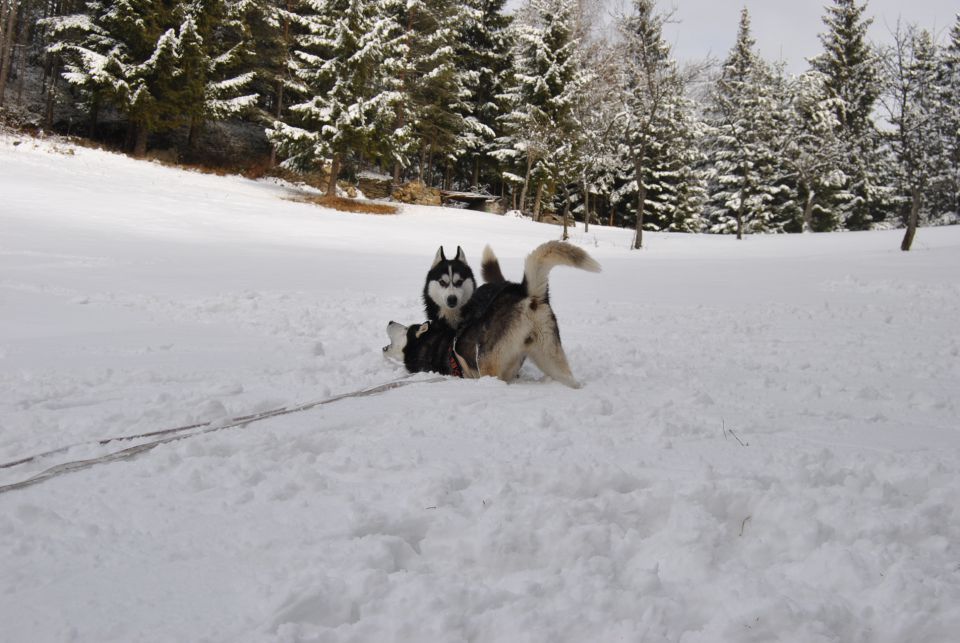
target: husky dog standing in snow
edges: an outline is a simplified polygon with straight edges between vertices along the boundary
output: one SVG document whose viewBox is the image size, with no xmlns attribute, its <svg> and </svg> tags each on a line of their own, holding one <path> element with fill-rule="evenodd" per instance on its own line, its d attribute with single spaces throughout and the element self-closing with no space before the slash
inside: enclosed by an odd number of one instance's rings
<svg viewBox="0 0 960 643">
<path fill-rule="evenodd" d="M 401 361 L 410 372 L 429 371 L 464 377 L 494 376 L 508 382 L 515 379 L 524 360 L 528 357 L 547 375 L 571 387 L 578 388 L 579 384 L 573 376 L 561 344 L 556 318 L 549 302 L 548 275 L 553 266 L 565 265 L 593 272 L 600 272 L 600 265 L 580 248 L 567 243 L 552 241 L 539 246 L 526 258 L 523 283 L 504 282 L 487 284 L 478 291 L 478 299 L 490 299 L 481 307 L 475 306 L 470 315 L 457 319 L 461 326 L 455 329 L 446 323 L 429 322 L 408 327 L 392 321 L 388 324 L 387 333 L 391 343 L 383 349 L 386 356 Z M 496 258 L 485 250 L 484 259 Z"/>
</svg>

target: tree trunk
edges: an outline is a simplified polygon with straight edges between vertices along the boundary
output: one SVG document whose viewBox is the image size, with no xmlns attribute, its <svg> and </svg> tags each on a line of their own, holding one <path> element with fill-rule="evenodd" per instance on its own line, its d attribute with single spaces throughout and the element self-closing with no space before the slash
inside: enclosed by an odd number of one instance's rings
<svg viewBox="0 0 960 643">
<path fill-rule="evenodd" d="M 284 85 L 282 81 L 277 81 L 275 93 L 275 106 L 274 115 L 277 120 L 279 120 L 282 114 L 283 101 L 284 95 Z M 276 146 L 271 144 L 269 164 L 271 168 L 277 166 L 277 151 Z M 285 22 L 285 38 L 288 27 Z"/>
<path fill-rule="evenodd" d="M 187 147 L 191 152 L 196 149 L 197 141 L 201 125 L 195 117 L 191 117 L 189 127 L 188 134 Z"/>
<path fill-rule="evenodd" d="M 147 153 L 148 131 L 144 124 L 138 124 L 134 127 L 136 128 L 136 133 L 133 153 L 136 158 L 141 158 Z"/>
<path fill-rule="evenodd" d="M 53 121 L 54 108 L 58 78 L 55 75 L 50 81 L 44 107 L 44 117 L 43 121 L 45 129 L 52 129 Z M 55 74 L 59 71 L 59 66 L 56 65 L 52 67 Z"/>
<path fill-rule="evenodd" d="M 646 188 L 644 184 L 642 175 L 644 154 L 642 152 L 634 156 L 635 172 L 635 178 L 637 185 L 637 214 L 635 239 L 633 249 L 638 249 L 642 248 L 643 223 L 646 195 Z"/>
<path fill-rule="evenodd" d="M 615 222 L 616 204 L 611 200 L 609 204 L 609 217 L 608 226 L 613 227 Z"/>
<path fill-rule="evenodd" d="M 532 214 L 534 221 L 540 222 L 540 211 L 544 186 L 544 181 L 539 181 L 535 197 L 534 206 Z"/>
<path fill-rule="evenodd" d="M 480 163 L 480 157 L 478 154 L 475 158 L 474 166 L 473 170 L 472 183 L 473 190 L 479 192 L 479 185 Z"/>
<path fill-rule="evenodd" d="M 434 139 L 431 139 L 429 149 L 426 166 L 427 178 L 427 185 L 433 187 L 435 179 L 434 162 Z"/>
<path fill-rule="evenodd" d="M 339 154 L 335 153 L 332 158 L 326 196 L 329 197 L 336 197 L 337 178 L 340 170 L 341 162 Z"/>
<path fill-rule="evenodd" d="M 912 244 L 915 236 L 918 223 L 919 212 L 922 201 L 922 194 L 919 188 L 912 188 L 911 193 L 912 198 L 911 205 L 911 210 L 908 221 L 906 232 L 901 245 L 901 250 L 906 252 L 911 250 Z"/>
<path fill-rule="evenodd" d="M 803 227 L 802 229 L 804 233 L 809 233 L 813 232 L 812 217 L 812 212 L 814 204 L 815 193 L 809 189 L 804 207 L 803 216 Z"/>
<path fill-rule="evenodd" d="M 741 241 L 743 237 L 743 224 L 745 205 L 745 200 L 741 195 L 741 201 L 737 211 L 736 218 L 736 238 Z"/>
<path fill-rule="evenodd" d="M 519 209 L 522 213 L 526 214 L 526 202 L 531 172 L 532 170 L 532 156 L 528 151 L 526 167 L 523 186 L 520 195 Z"/>
<path fill-rule="evenodd" d="M 568 227 L 568 218 L 570 207 L 570 201 L 568 192 L 566 188 L 564 188 L 564 205 L 562 218 L 563 220 L 563 233 L 562 240 L 566 242 L 569 238 Z"/>
<path fill-rule="evenodd" d="M 16 104 L 21 107 L 22 103 L 24 87 L 27 66 L 27 48 L 29 36 L 30 23 L 26 21 L 21 30 L 20 37 L 20 41 L 18 45 L 18 63 L 17 86 L 17 93 Z"/>
<path fill-rule="evenodd" d="M 99 110 L 99 100 L 94 100 L 91 106 L 90 112 L 89 129 L 89 136 L 91 139 L 95 139 L 97 130 Z"/>
<path fill-rule="evenodd" d="M 6 26 L 3 33 L 2 41 L 0 41 L 0 105 L 4 104 L 4 97 L 8 76 L 12 61 L 11 58 L 12 48 L 14 41 L 14 28 L 16 24 L 17 13 L 19 6 L 19 0 L 8 0 L 9 5 Z"/>
<path fill-rule="evenodd" d="M 589 232 L 590 216 L 590 212 L 589 189 L 588 182 L 584 176 L 584 231 L 585 233 Z"/>
<path fill-rule="evenodd" d="M 740 201 L 736 214 L 737 234 L 736 238 L 741 241 L 743 237 L 744 218 L 746 208 L 747 186 L 747 169 L 745 166 L 743 169 L 744 176 L 740 191 Z"/>
</svg>

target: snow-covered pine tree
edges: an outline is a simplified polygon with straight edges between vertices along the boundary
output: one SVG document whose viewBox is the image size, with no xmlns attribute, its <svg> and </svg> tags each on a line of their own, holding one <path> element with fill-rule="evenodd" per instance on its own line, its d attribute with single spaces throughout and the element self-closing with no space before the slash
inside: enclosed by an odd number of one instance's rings
<svg viewBox="0 0 960 643">
<path fill-rule="evenodd" d="M 292 12 L 293 7 L 299 4 L 299 0 L 238 0 L 235 9 L 237 15 L 241 17 L 249 32 L 248 47 L 251 51 L 249 70 L 255 72 L 255 77 L 249 85 L 252 91 L 259 95 L 262 108 L 271 116 L 279 118 L 285 106 L 284 97 L 290 51 L 296 31 L 292 21 L 297 17 Z"/>
<path fill-rule="evenodd" d="M 618 190 L 617 201 L 636 200 L 634 249 L 642 247 L 644 228 L 661 229 L 684 229 L 699 227 L 697 223 L 685 223 L 684 218 L 697 215 L 687 209 L 694 203 L 690 200 L 695 190 L 681 196 L 686 188 L 682 183 L 696 178 L 688 164 L 692 158 L 690 146 L 693 140 L 692 104 L 685 96 L 685 81 L 670 53 L 670 49 L 663 37 L 662 29 L 666 16 L 658 12 L 654 0 L 634 0 L 631 13 L 622 16 L 619 22 L 622 49 L 618 92 L 621 102 L 622 154 L 633 177 Z"/>
<path fill-rule="evenodd" d="M 40 26 L 44 31 L 47 42 L 47 52 L 51 57 L 62 61 L 63 77 L 72 88 L 77 99 L 77 104 L 87 110 L 89 121 L 88 136 L 96 136 L 99 117 L 102 110 L 111 107 L 121 108 L 127 91 L 124 64 L 127 60 L 119 41 L 110 34 L 104 13 L 106 8 L 99 2 L 89 2 L 83 7 L 85 12 L 56 16 L 42 20 Z"/>
<path fill-rule="evenodd" d="M 931 206 L 937 215 L 948 213 L 960 216 L 960 14 L 958 14 L 939 57 L 938 73 L 935 91 L 937 96 L 935 105 L 939 136 L 943 157 L 943 167 L 933 182 L 930 198 Z"/>
<path fill-rule="evenodd" d="M 461 143 L 469 169 L 471 186 L 477 189 L 487 177 L 488 169 L 496 160 L 491 156 L 500 127 L 499 119 L 504 105 L 498 97 L 506 91 L 512 65 L 512 45 L 510 34 L 511 17 L 504 13 L 505 0 L 462 0 L 457 42 L 458 67 L 463 73 L 463 82 L 466 93 L 465 102 L 469 107 L 469 115 Z"/>
<path fill-rule="evenodd" d="M 193 148 L 197 134 L 205 121 L 221 119 L 241 114 L 254 106 L 259 96 L 247 90 L 254 78 L 252 39 L 242 11 L 242 5 L 224 0 L 197 0 L 184 6 L 185 16 L 179 27 L 178 52 L 179 56 L 181 93 L 180 102 L 183 113 L 189 120 L 188 144 Z"/>
<path fill-rule="evenodd" d="M 615 187 L 620 160 L 619 153 L 622 123 L 620 118 L 621 104 L 618 96 L 616 50 L 606 46 L 595 46 L 587 51 L 585 63 L 594 73 L 579 95 L 575 105 L 574 117 L 580 131 L 580 144 L 577 158 L 580 183 L 578 187 L 582 195 L 574 211 L 579 214 L 584 222 L 584 232 L 588 231 L 593 218 L 600 218 L 600 204 L 608 201 Z"/>
<path fill-rule="evenodd" d="M 550 192 L 559 180 L 566 180 L 574 173 L 572 143 L 577 134 L 573 116 L 574 106 L 587 77 L 581 65 L 577 40 L 574 36 L 575 26 L 574 0 L 529 0 L 525 13 L 526 20 L 515 23 L 515 41 L 513 83 L 505 96 L 508 108 L 501 119 L 506 134 L 498 140 L 495 156 L 502 161 L 513 161 L 515 169 L 523 174 L 523 183 L 519 206 L 526 213 L 529 185 L 535 181 L 537 185 L 532 214 L 538 220 L 545 190 Z"/>
<path fill-rule="evenodd" d="M 864 16 L 867 4 L 858 4 L 857 0 L 832 0 L 832 5 L 828 5 L 823 20 L 827 30 L 819 36 L 824 49 L 822 54 L 811 60 L 812 67 L 823 75 L 828 97 L 835 100 L 836 117 L 839 123 L 838 135 L 845 148 L 846 161 L 842 170 L 847 179 L 845 185 L 831 195 L 836 214 L 848 229 L 865 229 L 886 218 L 885 193 L 879 177 L 883 160 L 879 142 L 879 136 L 873 121 L 873 114 L 881 89 L 877 54 L 867 41 L 867 31 L 873 20 Z"/>
<path fill-rule="evenodd" d="M 898 203 L 902 205 L 901 216 L 907 228 L 901 247 L 905 251 L 909 251 L 919 222 L 930 213 L 924 207 L 924 197 L 931 184 L 942 173 L 945 157 L 938 118 L 937 63 L 936 47 L 930 33 L 913 25 L 905 27 L 898 25 L 891 50 L 885 58 L 883 103 L 893 129 L 888 136 L 897 161 Z"/>
<path fill-rule="evenodd" d="M 191 5 L 160 0 L 92 0 L 85 5 L 85 13 L 55 18 L 44 23 L 51 43 L 48 50 L 64 59 L 64 76 L 90 111 L 91 130 L 95 129 L 98 114 L 102 108 L 113 108 L 128 118 L 128 143 L 132 141 L 135 155 L 143 155 L 150 132 L 174 128 L 189 122 L 199 123 L 208 118 L 222 118 L 253 102 L 254 96 L 237 96 L 249 74 L 230 73 L 241 64 L 236 56 L 243 39 L 234 40 L 225 4 L 220 0 L 209 0 Z"/>
<path fill-rule="evenodd" d="M 811 70 L 790 81 L 788 93 L 789 100 L 787 128 L 783 136 L 782 161 L 791 172 L 799 203 L 797 220 L 787 223 L 786 230 L 790 232 L 834 231 L 840 224 L 826 197 L 843 186 L 846 178 L 841 169 L 846 164 L 845 149 L 838 136 L 837 99 L 828 96 L 823 75 L 816 71 Z"/>
<path fill-rule="evenodd" d="M 703 124 L 699 121 L 689 100 L 685 98 L 672 102 L 670 110 L 665 112 L 670 134 L 664 154 L 658 157 L 656 175 L 663 188 L 661 193 L 664 206 L 658 212 L 659 218 L 651 221 L 658 229 L 674 232 L 696 233 L 701 232 L 705 224 L 702 213 L 706 198 L 706 185 L 702 167 L 706 156 L 701 147 L 705 132 Z"/>
<path fill-rule="evenodd" d="M 290 122 L 279 121 L 267 131 L 268 137 L 286 159 L 285 164 L 298 169 L 309 169 L 319 162 L 330 158 L 330 170 L 327 194 L 333 196 L 336 192 L 336 183 L 343 161 L 352 155 L 369 158 L 384 154 L 395 119 L 395 93 L 386 84 L 384 63 L 393 56 L 390 48 L 396 40 L 398 27 L 379 0 L 307 0 L 298 16 L 310 32 L 297 38 L 291 69 L 298 91 L 308 99 L 291 107 Z"/>
<path fill-rule="evenodd" d="M 412 148 L 418 155 L 418 178 L 433 185 L 435 172 L 438 167 L 443 169 L 445 184 L 449 178 L 452 165 L 463 150 L 463 137 L 467 131 L 473 129 L 469 106 L 466 102 L 468 92 L 464 85 L 465 75 L 458 62 L 456 45 L 459 37 L 457 7 L 452 0 L 406 0 L 400 20 L 405 32 L 403 40 L 406 56 L 402 88 L 407 104 L 406 127 L 412 139 Z"/>
<path fill-rule="evenodd" d="M 743 234 L 782 231 L 785 222 L 782 207 L 792 202 L 791 189 L 782 163 L 783 135 L 787 120 L 782 98 L 785 94 L 781 74 L 762 59 L 754 49 L 755 42 L 751 36 L 749 13 L 743 8 L 736 42 L 725 63 L 706 110 L 709 177 L 707 214 L 710 231 L 716 233 L 735 233 L 740 240 Z"/>
</svg>

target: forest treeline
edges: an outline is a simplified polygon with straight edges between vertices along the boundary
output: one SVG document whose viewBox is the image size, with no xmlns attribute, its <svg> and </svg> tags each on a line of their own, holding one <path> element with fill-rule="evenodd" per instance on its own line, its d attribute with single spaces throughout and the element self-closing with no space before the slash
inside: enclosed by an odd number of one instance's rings
<svg viewBox="0 0 960 643">
<path fill-rule="evenodd" d="M 156 135 L 175 129 L 188 131 L 187 145 L 194 145 L 205 124 L 226 118 L 261 123 L 276 162 L 295 170 L 327 169 L 331 192 L 337 180 L 374 170 L 398 183 L 414 179 L 436 187 L 489 191 L 535 219 L 549 213 L 635 228 L 638 248 L 645 230 L 746 234 L 751 233 L 847 230 L 906 225 L 908 243 L 917 224 L 956 221 L 960 199 L 960 14 L 950 30 L 937 34 L 914 24 L 899 24 L 887 45 L 872 44 L 866 36 L 871 19 L 867 2 L 828 0 L 823 13 L 822 51 L 802 74 L 787 74 L 783 66 L 758 55 L 747 10 L 730 18 L 737 42 L 722 62 L 680 65 L 674 58 L 662 30 L 670 15 L 653 0 L 635 0 L 613 21 L 598 10 L 597 0 L 529 0 L 514 14 L 506 15 L 503 0 L 0 0 L 0 104 L 11 104 L 33 69 L 41 86 L 43 120 L 50 126 L 64 103 L 83 112 L 90 134 L 105 119 L 124 124 L 128 151 L 142 156 Z"/>
</svg>

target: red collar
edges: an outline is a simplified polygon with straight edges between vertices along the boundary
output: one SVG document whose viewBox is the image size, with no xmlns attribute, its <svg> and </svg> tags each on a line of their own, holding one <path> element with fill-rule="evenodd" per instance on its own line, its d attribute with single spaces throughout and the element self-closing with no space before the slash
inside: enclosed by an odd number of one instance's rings
<svg viewBox="0 0 960 643">
<path fill-rule="evenodd" d="M 448 362 L 451 372 L 451 374 L 462 379 L 464 376 L 463 370 L 459 362 L 456 357 L 453 346 L 450 347 L 448 354 Z"/>
</svg>

